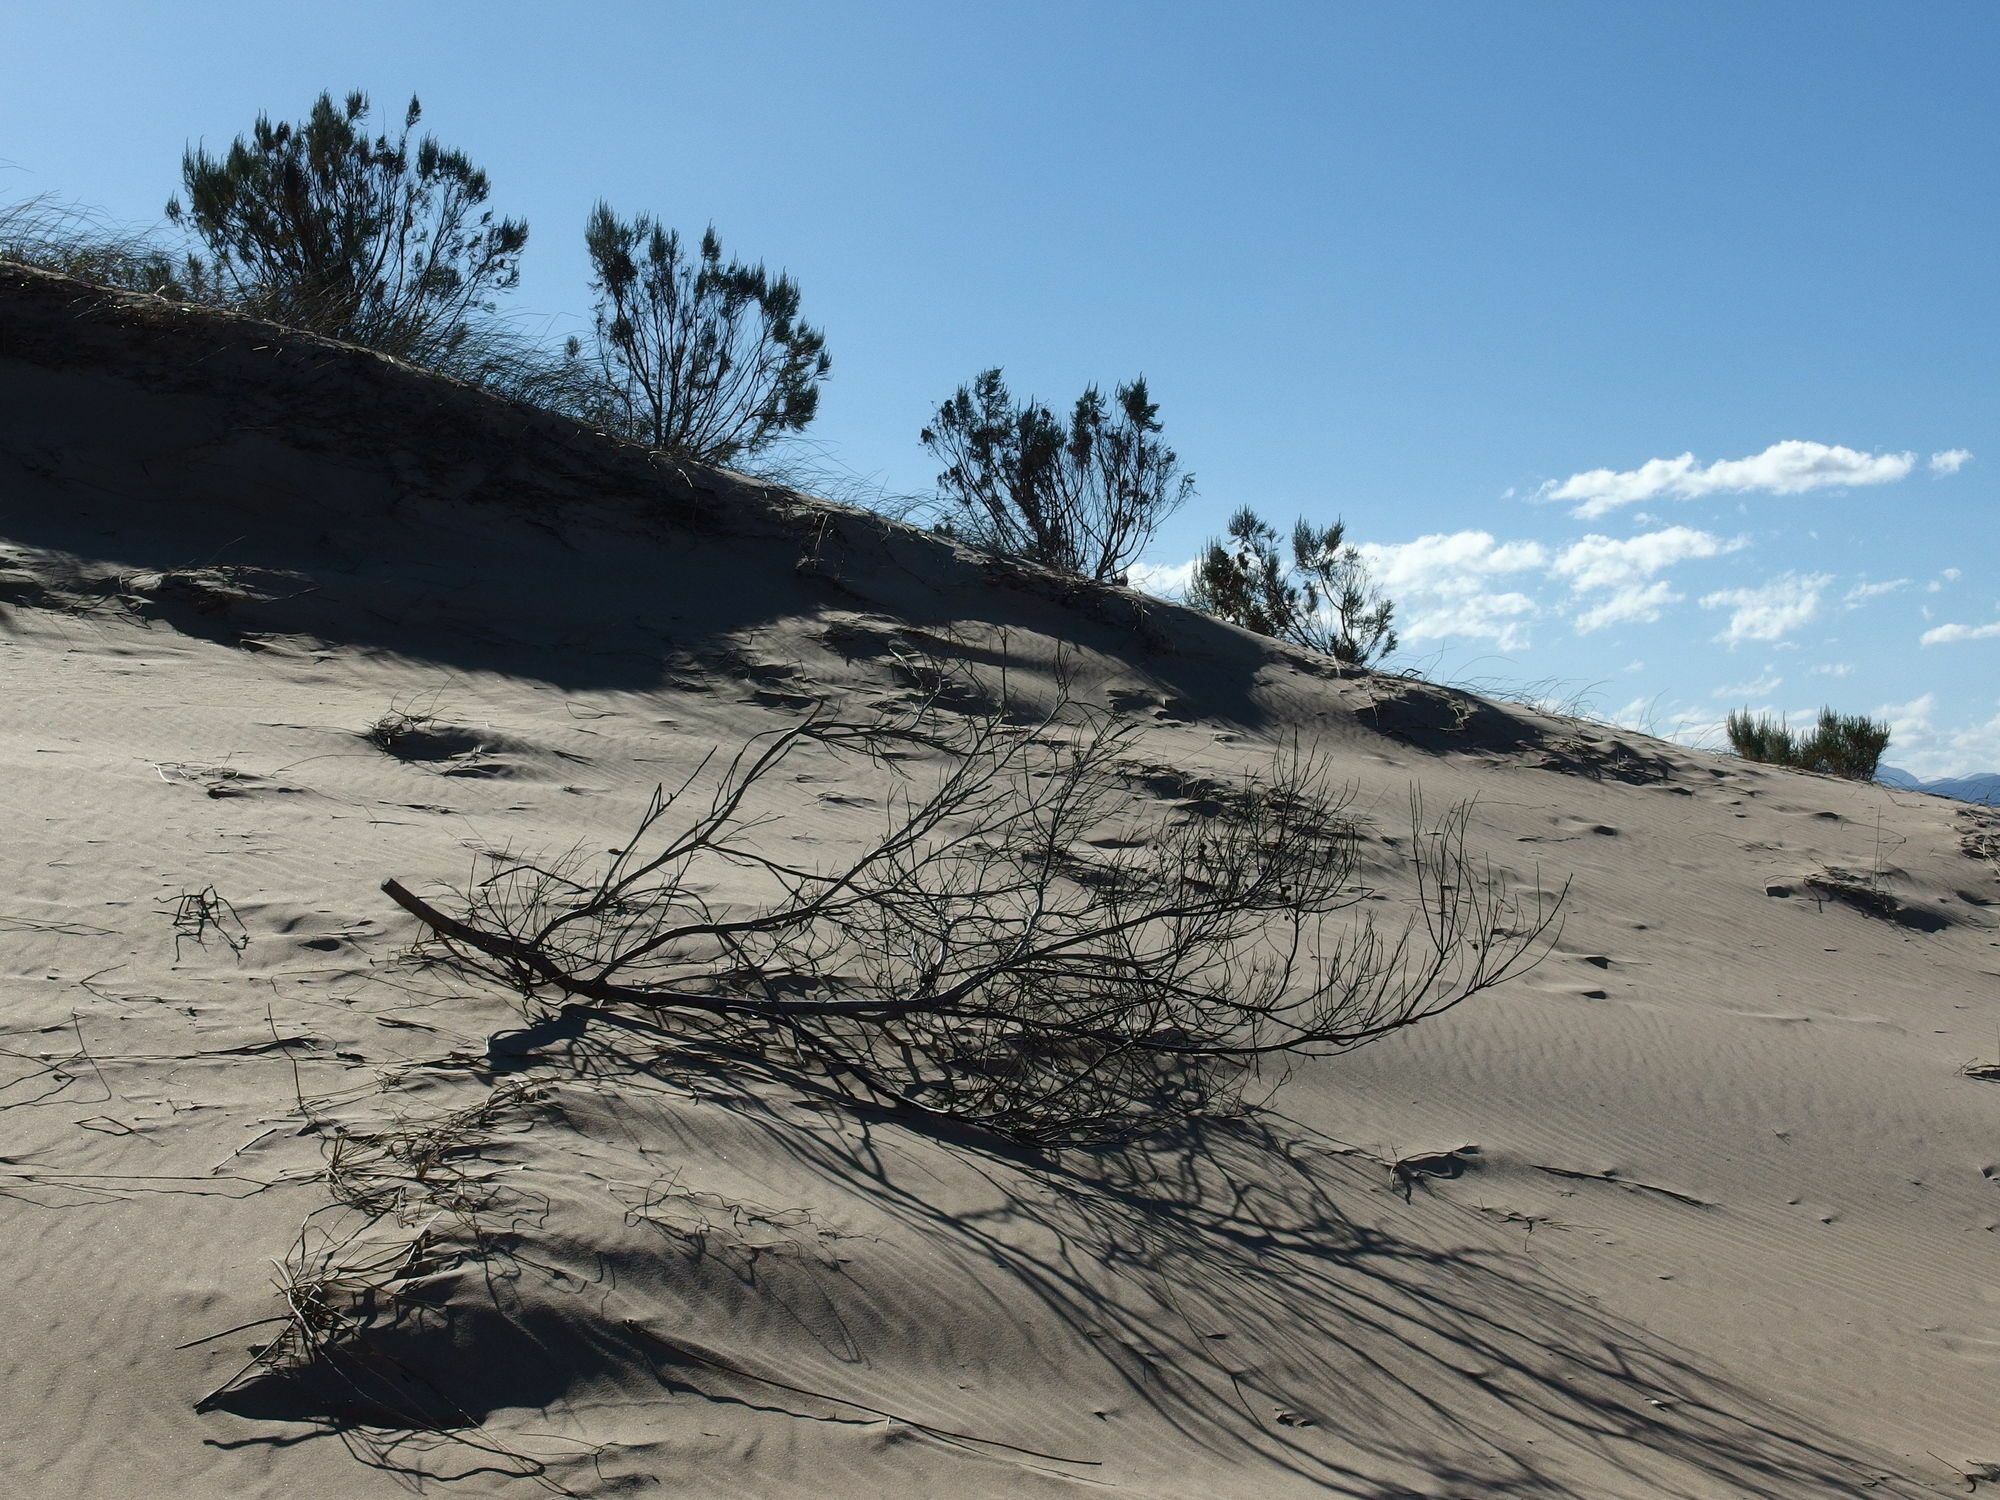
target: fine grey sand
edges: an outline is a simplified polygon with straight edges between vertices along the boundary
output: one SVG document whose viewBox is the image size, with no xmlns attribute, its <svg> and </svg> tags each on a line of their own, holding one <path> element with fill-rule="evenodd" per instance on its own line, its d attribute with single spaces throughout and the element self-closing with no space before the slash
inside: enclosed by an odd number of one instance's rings
<svg viewBox="0 0 2000 1500">
<path fill-rule="evenodd" d="M 1968 1064 L 2000 1062 L 2000 815 L 1927 796 L 1769 768 L 1394 677 L 1346 672 L 1176 607 L 999 563 L 883 519 L 646 455 L 359 351 L 0 267 L 0 974 L 1 1486 L 30 1496 L 475 1494 L 1803 1497 L 1963 1493 L 2000 1458 L 2000 1083 Z M 1134 806 L 1239 779 L 1291 743 L 1324 755 L 1375 830 L 1407 833 L 1407 802 L 1473 799 L 1472 842 L 1508 878 L 1570 886 L 1559 943 L 1533 973 L 1344 1059 L 1298 1062 L 1260 1113 L 1119 1150 L 1039 1152 L 852 1103 L 762 1063 L 559 1026 L 529 1033 L 506 990 L 406 960 L 421 929 L 379 889 L 464 886 L 486 851 L 615 847 L 657 786 L 825 704 L 856 716 L 906 701 L 915 656 L 1053 696 L 1059 664 L 1077 698 L 1141 726 Z M 399 1411 L 321 1371 L 234 1380 L 284 1307 L 274 1279 L 354 1221 L 328 1149 L 342 1138 L 375 1144 L 373 1186 L 407 1194 L 371 1251 L 425 1308 L 385 1311 L 377 1345 L 411 1397 Z M 807 749 L 771 784 L 765 837 L 803 864 L 828 864 L 878 831 L 899 772 Z M 492 1231 L 484 1260 L 425 1255 L 466 1214 Z M 1384 909 L 1410 896 L 1385 860 Z"/>
</svg>

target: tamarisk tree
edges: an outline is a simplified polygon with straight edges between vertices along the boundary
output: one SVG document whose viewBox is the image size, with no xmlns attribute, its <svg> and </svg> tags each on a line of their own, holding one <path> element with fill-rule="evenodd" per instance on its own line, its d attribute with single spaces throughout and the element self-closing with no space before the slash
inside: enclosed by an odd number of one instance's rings
<svg viewBox="0 0 2000 1500">
<path fill-rule="evenodd" d="M 1160 526 L 1193 492 L 1193 476 L 1183 473 L 1175 452 L 1160 440 L 1161 424 L 1143 376 L 1116 388 L 1109 402 L 1094 385 L 1078 398 L 1065 422 L 1040 403 L 1014 401 L 998 368 L 991 368 L 951 395 L 921 432 L 921 442 L 946 465 L 937 482 L 952 529 L 977 544 L 1096 581 L 1122 582 Z"/>
<path fill-rule="evenodd" d="M 229 299 L 263 316 L 429 365 L 447 364 L 466 338 L 474 313 L 493 311 L 492 294 L 516 286 L 528 225 L 487 210 L 490 182 L 461 152 L 441 146 L 430 136 L 411 142 L 422 108 L 413 96 L 398 134 L 367 134 L 368 96 L 356 90 L 338 104 L 323 92 L 304 121 L 275 123 L 260 113 L 248 138 L 239 138 L 218 158 L 197 145 L 183 156 L 184 203 L 178 196 L 167 205 L 169 219 L 190 229 L 208 247 L 204 271 Z"/>
<path fill-rule="evenodd" d="M 689 255 L 680 236 L 645 215 L 623 221 L 602 201 L 587 220 L 586 244 L 594 271 L 596 364 L 610 421 L 627 435 L 653 448 L 699 462 L 729 464 L 809 425 L 817 410 L 820 384 L 831 370 L 823 333 L 799 319 L 800 290 L 790 278 L 741 261 L 725 261 L 714 227 L 707 228 L 695 253 Z"/>
<path fill-rule="evenodd" d="M 1394 650 L 1398 641 L 1392 626 L 1394 607 L 1373 585 L 1359 550 L 1345 543 L 1341 521 L 1319 528 L 1300 518 L 1291 536 L 1289 561 L 1280 556 L 1278 531 L 1246 507 L 1230 518 L 1227 541 L 1212 540 L 1198 559 L 1187 593 L 1187 603 L 1245 628 L 1352 665 L 1368 666 Z"/>
<path fill-rule="evenodd" d="M 1724 726 L 1733 751 L 1747 760 L 1821 772 L 1859 781 L 1872 781 L 1892 735 L 1889 724 L 1861 715 L 1846 715 L 1824 706 L 1812 731 L 1799 733 L 1766 715 L 1754 715 L 1747 709 L 1729 713 Z"/>
</svg>

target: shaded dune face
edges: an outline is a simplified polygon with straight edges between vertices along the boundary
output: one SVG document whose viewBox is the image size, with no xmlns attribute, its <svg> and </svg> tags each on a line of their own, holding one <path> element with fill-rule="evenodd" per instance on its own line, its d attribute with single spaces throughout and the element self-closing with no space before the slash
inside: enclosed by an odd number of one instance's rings
<svg viewBox="0 0 2000 1500">
<path fill-rule="evenodd" d="M 691 470 L 353 349 L 0 266 L 0 962 L 8 1004 L 0 1023 L 0 1246 L 13 1275 L 0 1348 L 0 1465 L 14 1494 L 745 1494 L 1667 1496 L 1959 1493 L 1999 1457 L 2000 1301 L 1991 1295 L 2000 1182 L 2000 813 L 1754 765 L 1429 684 L 1342 670 L 1165 603 L 1056 577 L 734 475 Z M 699 802 L 738 747 L 805 721 L 998 723 L 1027 735 L 1065 698 L 1132 730 L 1116 804 L 1077 857 L 1142 860 L 1160 820 L 1213 818 L 1290 746 L 1322 757 L 1356 819 L 1356 911 L 1396 931 L 1412 913 L 1410 805 L 1475 800 L 1467 835 L 1484 865 L 1519 886 L 1570 887 L 1559 941 L 1532 972 L 1360 1052 L 1261 1070 L 1242 1110 L 1111 1144 L 1044 1150 L 854 1092 L 784 1036 L 543 997 L 409 951 L 420 929 L 380 888 L 476 891 L 511 861 L 593 870 L 629 838 L 656 787 L 692 780 Z M 867 846 L 948 762 L 916 734 L 866 757 L 814 740 L 758 788 L 754 846 L 785 868 L 827 870 Z M 755 868 L 715 866 L 688 898 L 739 916 L 771 896 Z"/>
</svg>

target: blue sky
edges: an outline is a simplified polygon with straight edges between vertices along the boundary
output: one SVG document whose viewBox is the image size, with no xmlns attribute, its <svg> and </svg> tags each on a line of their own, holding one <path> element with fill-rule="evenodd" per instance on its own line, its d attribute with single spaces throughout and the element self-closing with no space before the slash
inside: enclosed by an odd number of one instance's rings
<svg viewBox="0 0 2000 1500">
<path fill-rule="evenodd" d="M 581 224 L 596 197 L 695 231 L 712 220 L 729 249 L 791 270 L 836 362 L 813 434 L 828 461 L 898 492 L 928 489 L 934 470 L 915 437 L 935 402 L 986 364 L 1053 404 L 1143 370 L 1200 493 L 1154 548 L 1162 580 L 1244 503 L 1274 519 L 1343 517 L 1400 604 L 1405 661 L 1454 680 L 1561 683 L 1605 713 L 1698 739 L 1732 706 L 1806 714 L 1825 701 L 1893 717 L 1892 761 L 1930 775 L 2000 767 L 2000 88 L 2000 8 L 1984 4 L 1378 6 L 1133 4 L 349 4 L 339 6 L 86 4 L 8 7 L 1 20 L 0 197 L 53 191 L 134 223 L 157 220 L 187 142 L 224 144 L 262 109 L 295 118 L 320 89 L 366 88 L 387 113 L 418 91 L 430 129 L 490 170 L 496 206 L 531 222 L 525 276 L 508 310 L 557 335 L 589 316 Z"/>
</svg>

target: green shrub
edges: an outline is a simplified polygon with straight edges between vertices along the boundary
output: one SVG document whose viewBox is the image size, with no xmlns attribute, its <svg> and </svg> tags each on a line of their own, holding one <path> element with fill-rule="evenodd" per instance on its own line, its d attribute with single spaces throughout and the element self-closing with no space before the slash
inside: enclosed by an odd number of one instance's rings
<svg viewBox="0 0 2000 1500">
<path fill-rule="evenodd" d="M 1860 715 L 1839 715 L 1826 707 L 1821 713 L 1818 726 L 1802 748 L 1802 760 L 1809 768 L 1856 780 L 1872 780 L 1892 735 L 1889 726 Z"/>
<path fill-rule="evenodd" d="M 684 254 L 681 237 L 645 215 L 622 221 L 601 201 L 586 223 L 586 245 L 595 274 L 595 363 L 598 388 L 611 425 L 655 449 L 699 462 L 729 464 L 807 426 L 816 414 L 820 385 L 831 369 L 823 334 L 799 319 L 799 288 L 790 278 L 741 261 L 725 261 L 713 226 L 704 233 L 695 255 Z"/>
<path fill-rule="evenodd" d="M 1193 476 L 1182 473 L 1176 453 L 1159 440 L 1161 425 L 1143 376 L 1116 388 L 1109 403 L 1094 385 L 1079 396 L 1066 422 L 1035 400 L 1014 401 L 997 367 L 985 371 L 945 401 L 919 435 L 922 444 L 947 465 L 938 478 L 940 500 L 948 512 L 949 530 L 980 546 L 1095 581 L 1121 583 L 1161 525 L 1192 493 Z"/>
<path fill-rule="evenodd" d="M 1800 736 L 1769 716 L 1754 716 L 1746 710 L 1728 714 L 1726 732 L 1733 750 L 1744 759 L 1825 773 L 1855 780 L 1872 780 L 1891 736 L 1889 726 L 1862 715 L 1842 715 L 1825 706 L 1812 732 Z"/>
<path fill-rule="evenodd" d="M 1394 606 L 1373 586 L 1358 548 L 1344 544 L 1344 526 L 1338 520 L 1320 529 L 1301 518 L 1292 532 L 1289 567 L 1280 557 L 1277 530 L 1244 507 L 1229 521 L 1228 542 L 1212 540 L 1198 560 L 1186 597 L 1190 605 L 1254 631 L 1353 665 L 1368 665 L 1395 649 Z"/>
<path fill-rule="evenodd" d="M 1747 710 L 1730 712 L 1724 724 L 1730 745 L 1738 756 L 1751 761 L 1789 766 L 1796 765 L 1797 740 L 1788 728 L 1768 716 L 1754 716 Z"/>
<path fill-rule="evenodd" d="M 169 220 L 187 226 L 209 249 L 204 271 L 235 304 L 271 319 L 430 365 L 444 365 L 464 341 L 474 313 L 492 311 L 491 293 L 515 286 L 528 226 L 484 209 L 489 179 L 460 152 L 443 148 L 431 137 L 409 140 L 422 111 L 412 97 L 398 136 L 367 136 L 367 96 L 356 90 L 340 105 L 323 92 L 303 123 L 273 123 L 264 115 L 219 158 L 197 146 L 183 156 L 184 205 L 178 196 L 166 206 Z"/>
</svg>

